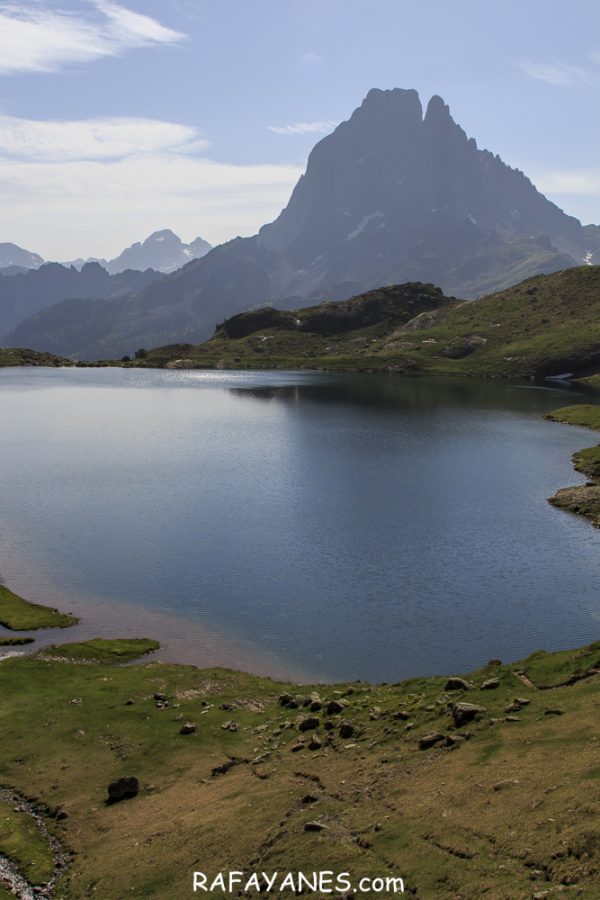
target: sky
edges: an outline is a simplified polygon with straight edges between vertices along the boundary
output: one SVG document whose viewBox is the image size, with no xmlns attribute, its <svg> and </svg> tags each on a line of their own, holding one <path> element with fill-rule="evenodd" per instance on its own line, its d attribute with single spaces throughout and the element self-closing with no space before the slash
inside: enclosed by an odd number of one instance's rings
<svg viewBox="0 0 600 900">
<path fill-rule="evenodd" d="M 469 136 L 527 174 L 550 199 L 585 223 L 600 223 L 600 4 L 589 0 L 526 0 L 283 0 L 0 0 L 0 242 L 12 241 L 51 260 L 111 256 L 155 230 L 170 228 L 188 242 L 199 235 L 214 244 L 254 232 L 283 208 L 314 144 L 350 115 L 371 88 L 417 88 L 424 106 L 432 94 L 440 94 Z"/>
</svg>

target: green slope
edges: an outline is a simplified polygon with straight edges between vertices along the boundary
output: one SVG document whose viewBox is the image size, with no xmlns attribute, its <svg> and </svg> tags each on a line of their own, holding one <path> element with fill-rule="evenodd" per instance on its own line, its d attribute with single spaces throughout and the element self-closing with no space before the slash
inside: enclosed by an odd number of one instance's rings
<svg viewBox="0 0 600 900">
<path fill-rule="evenodd" d="M 433 285 L 411 284 L 383 288 L 340 303 L 282 312 L 268 308 L 238 315 L 220 325 L 212 339 L 198 346 L 185 344 L 155 349 L 134 364 L 149 366 L 231 368 L 321 368 L 335 370 L 487 375 L 520 377 L 557 375 L 565 373 L 587 376 L 600 372 L 600 267 L 585 266 L 529 279 L 518 285 L 471 303 L 445 297 Z"/>
</svg>

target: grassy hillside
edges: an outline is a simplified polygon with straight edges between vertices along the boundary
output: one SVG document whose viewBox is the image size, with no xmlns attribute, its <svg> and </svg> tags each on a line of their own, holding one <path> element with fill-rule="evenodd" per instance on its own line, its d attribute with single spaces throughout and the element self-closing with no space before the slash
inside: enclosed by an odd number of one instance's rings
<svg viewBox="0 0 600 900">
<path fill-rule="evenodd" d="M 237 869 L 254 872 L 333 870 L 359 877 L 400 876 L 420 898 L 530 897 L 538 892 L 568 889 L 590 899 L 600 894 L 600 841 L 596 712 L 599 700 L 599 642 L 581 650 L 551 654 L 539 652 L 512 666 L 495 661 L 468 676 L 466 688 L 441 676 L 388 685 L 356 684 L 296 686 L 234 672 L 150 663 L 125 667 L 104 662 L 81 665 L 44 656 L 6 659 L 1 665 L 3 688 L 0 710 L 0 781 L 19 794 L 36 798 L 50 831 L 73 856 L 69 868 L 61 872 L 57 897 L 120 900 L 126 896 L 178 900 L 191 895 L 192 872 Z M 22 822 L 5 837 L 0 827 L 0 850 L 17 859 L 25 876 L 47 864 L 37 832 L 28 837 Z M 107 784 L 125 776 L 139 779 L 138 796 L 107 805 Z"/>
<path fill-rule="evenodd" d="M 17 366 L 54 366 L 73 365 L 72 361 L 63 357 L 56 356 L 50 353 L 34 351 L 29 349 L 3 348 L 0 347 L 0 367 Z"/>
<path fill-rule="evenodd" d="M 212 339 L 199 346 L 186 344 L 156 349 L 135 364 L 151 366 L 241 368 L 320 368 L 337 370 L 518 376 L 543 376 L 570 373 L 586 377 L 600 371 L 600 267 L 585 266 L 529 279 L 514 287 L 470 303 L 443 296 L 433 285 L 412 284 L 383 288 L 344 302 L 291 311 L 278 312 L 268 308 L 238 315 L 220 325 Z"/>
</svg>

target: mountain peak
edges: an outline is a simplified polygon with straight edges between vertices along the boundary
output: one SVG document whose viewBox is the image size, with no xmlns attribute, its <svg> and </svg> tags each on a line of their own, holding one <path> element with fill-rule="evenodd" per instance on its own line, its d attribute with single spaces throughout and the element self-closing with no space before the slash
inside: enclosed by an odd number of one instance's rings
<svg viewBox="0 0 600 900">
<path fill-rule="evenodd" d="M 446 120 L 451 119 L 449 107 L 439 95 L 433 95 L 428 104 L 425 116 L 425 121 L 438 120 Z"/>
<path fill-rule="evenodd" d="M 368 92 L 361 105 L 352 115 L 350 121 L 354 120 L 399 118 L 416 125 L 422 121 L 423 112 L 418 92 L 413 89 L 403 89 L 399 88 L 385 89 L 373 88 Z"/>
<path fill-rule="evenodd" d="M 165 240 L 180 244 L 182 243 L 180 238 L 170 229 L 164 229 L 152 233 L 142 244 L 145 245 L 154 242 L 161 242 Z"/>
</svg>

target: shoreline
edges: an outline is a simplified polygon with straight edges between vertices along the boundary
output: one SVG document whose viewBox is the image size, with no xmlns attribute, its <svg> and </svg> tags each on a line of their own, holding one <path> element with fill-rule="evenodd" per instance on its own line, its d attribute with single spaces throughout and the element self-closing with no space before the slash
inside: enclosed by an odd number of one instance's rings
<svg viewBox="0 0 600 900">
<path fill-rule="evenodd" d="M 12 559 L 11 574 L 5 581 L 17 594 L 36 606 L 48 604 L 75 617 L 78 621 L 65 628 L 46 628 L 39 630 L 7 630 L 0 626 L 0 637 L 31 637 L 35 641 L 20 653 L 18 647 L 0 646 L 0 662 L 9 655 L 29 656 L 50 645 L 74 641 L 80 642 L 95 638 L 137 638 L 141 630 L 160 639 L 160 649 L 153 653 L 152 659 L 165 664 L 193 665 L 198 669 L 220 667 L 298 684 L 319 682 L 320 674 L 299 666 L 293 666 L 252 642 L 229 633 L 218 632 L 210 627 L 178 615 L 122 602 L 100 598 L 72 596 L 60 589 L 37 567 L 33 576 L 30 564 L 20 557 L 15 547 L 8 545 L 8 554 Z M 9 529 L 0 522 L 0 533 Z M 139 627 L 143 617 L 143 629 Z"/>
</svg>

